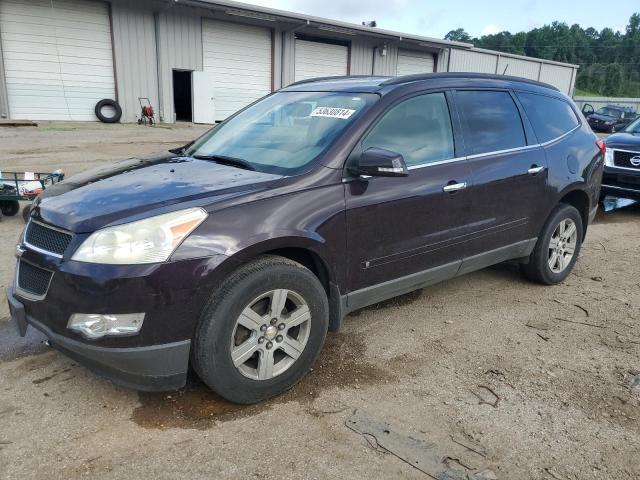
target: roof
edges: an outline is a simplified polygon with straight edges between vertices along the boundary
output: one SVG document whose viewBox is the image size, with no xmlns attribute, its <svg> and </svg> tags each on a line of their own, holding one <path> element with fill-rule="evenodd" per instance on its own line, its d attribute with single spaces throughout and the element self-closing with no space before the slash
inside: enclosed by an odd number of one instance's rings
<svg viewBox="0 0 640 480">
<path fill-rule="evenodd" d="M 450 47 L 482 53 L 490 53 L 513 58 L 527 59 L 543 63 L 578 68 L 578 65 L 513 54 L 502 52 L 477 48 L 471 43 L 452 41 L 447 40 L 372 27 L 320 17 L 239 2 L 232 0 L 172 0 L 176 3 L 196 6 L 204 8 L 219 8 L 231 15 L 241 16 L 266 21 L 282 21 L 292 23 L 297 23 L 299 27 L 308 26 L 314 26 L 326 31 L 351 35 L 357 32 L 370 37 L 376 37 L 395 42 L 408 41 L 415 42 L 419 46 L 435 48 L 446 48 Z"/>
<path fill-rule="evenodd" d="M 345 91 L 367 93 L 379 92 L 386 87 L 400 86 L 415 82 L 424 82 L 440 80 L 450 80 L 449 85 L 457 80 L 469 81 L 476 86 L 486 81 L 502 83 L 515 83 L 535 86 L 550 89 L 554 91 L 560 91 L 556 87 L 545 83 L 518 77 L 504 75 L 458 72 L 443 72 L 441 73 L 433 73 L 410 75 L 397 77 L 379 76 L 345 76 L 312 78 L 294 83 L 281 90 L 288 91 L 306 91 L 310 90 L 327 91 Z"/>
<path fill-rule="evenodd" d="M 338 27 L 334 30 L 329 30 L 338 33 L 346 33 L 354 30 L 371 36 L 390 37 L 394 40 L 410 40 L 422 42 L 436 46 L 446 47 L 453 46 L 465 49 L 471 49 L 473 44 L 439 39 L 432 37 L 417 35 L 371 27 L 320 17 L 244 3 L 231 0 L 175 0 L 176 3 L 196 5 L 202 7 L 208 6 L 213 7 L 218 6 L 227 7 L 227 11 L 231 10 L 231 14 L 237 14 L 245 11 L 246 17 L 273 21 L 277 20 L 290 21 L 310 25 Z M 250 15 L 251 11 L 262 15 Z M 341 32 L 340 28 L 346 30 Z"/>
</svg>

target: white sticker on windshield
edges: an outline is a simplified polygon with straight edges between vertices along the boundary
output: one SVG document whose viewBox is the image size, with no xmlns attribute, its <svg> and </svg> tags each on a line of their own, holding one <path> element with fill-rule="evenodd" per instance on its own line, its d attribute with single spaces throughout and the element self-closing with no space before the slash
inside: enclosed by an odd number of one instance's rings
<svg viewBox="0 0 640 480">
<path fill-rule="evenodd" d="M 332 118 L 347 119 L 357 110 L 343 108 L 325 107 L 316 107 L 310 114 L 311 117 L 323 117 Z"/>
</svg>

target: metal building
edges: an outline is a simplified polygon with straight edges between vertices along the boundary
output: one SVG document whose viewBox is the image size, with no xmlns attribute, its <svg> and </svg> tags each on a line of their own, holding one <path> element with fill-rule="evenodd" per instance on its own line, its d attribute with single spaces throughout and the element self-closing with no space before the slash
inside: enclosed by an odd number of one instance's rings
<svg viewBox="0 0 640 480">
<path fill-rule="evenodd" d="M 123 111 L 122 121 L 134 122 L 140 114 L 138 97 L 148 97 L 163 122 L 182 120 L 209 123 L 222 120 L 243 106 L 285 85 L 309 77 L 336 75 L 396 75 L 440 71 L 461 71 L 509 74 L 544 81 L 569 94 L 573 91 L 577 66 L 478 49 L 469 44 L 395 32 L 222 0 L 0 0 L 0 117 L 14 119 L 95 121 L 94 105 L 103 98 L 117 99 Z"/>
</svg>

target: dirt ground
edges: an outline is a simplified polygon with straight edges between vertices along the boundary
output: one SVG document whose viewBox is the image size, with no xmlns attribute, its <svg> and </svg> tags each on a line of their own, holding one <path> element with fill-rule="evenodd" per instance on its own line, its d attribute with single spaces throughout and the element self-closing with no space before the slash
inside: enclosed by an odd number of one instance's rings
<svg viewBox="0 0 640 480">
<path fill-rule="evenodd" d="M 384 439 L 358 433 L 345 426 L 355 409 L 370 418 L 389 423 L 389 429 L 431 442 L 453 472 L 485 471 L 478 479 L 640 479 L 640 259 L 640 206 L 634 205 L 600 214 L 590 231 L 573 274 L 561 286 L 543 287 L 524 281 L 513 264 L 496 266 L 353 313 L 340 333 L 330 334 L 318 364 L 304 381 L 282 397 L 256 406 L 240 407 L 221 401 L 193 378 L 181 392 L 142 394 L 116 387 L 42 344 L 42 337 L 31 329 L 26 339 L 18 338 L 8 321 L 6 304 L 0 305 L 0 479 L 114 478 L 301 479 L 348 478 L 429 478 L 425 473 L 378 446 Z M 0 171 L 64 169 L 69 175 L 101 163 L 179 145 L 200 133 L 204 128 L 187 125 L 170 128 L 63 124 L 55 123 L 33 128 L 0 128 Z M 3 289 L 13 281 L 13 245 L 23 226 L 19 216 L 0 221 L 0 285 Z"/>
</svg>

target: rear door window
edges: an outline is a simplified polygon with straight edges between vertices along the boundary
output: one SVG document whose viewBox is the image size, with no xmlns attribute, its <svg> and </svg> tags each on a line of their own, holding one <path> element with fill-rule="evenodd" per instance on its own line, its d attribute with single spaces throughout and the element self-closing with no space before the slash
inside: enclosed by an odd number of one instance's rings
<svg viewBox="0 0 640 480">
<path fill-rule="evenodd" d="M 539 142 L 543 143 L 555 139 L 572 130 L 580 124 L 574 111 L 566 101 L 548 96 L 531 93 L 517 92 L 517 96 L 521 103 L 533 127 Z"/>
<path fill-rule="evenodd" d="M 448 106 L 444 93 L 433 93 L 413 97 L 390 108 L 373 128 L 362 143 L 363 150 L 373 147 L 381 148 L 402 154 L 408 166 L 413 166 L 451 159 L 454 157 L 454 144 L 451 121 Z"/>
<path fill-rule="evenodd" d="M 461 114 L 466 124 L 465 142 L 472 154 L 481 154 L 526 146 L 526 140 L 521 118 L 516 105 L 508 92 L 500 91 L 457 91 L 456 96 L 456 101 L 459 106 Z"/>
</svg>

